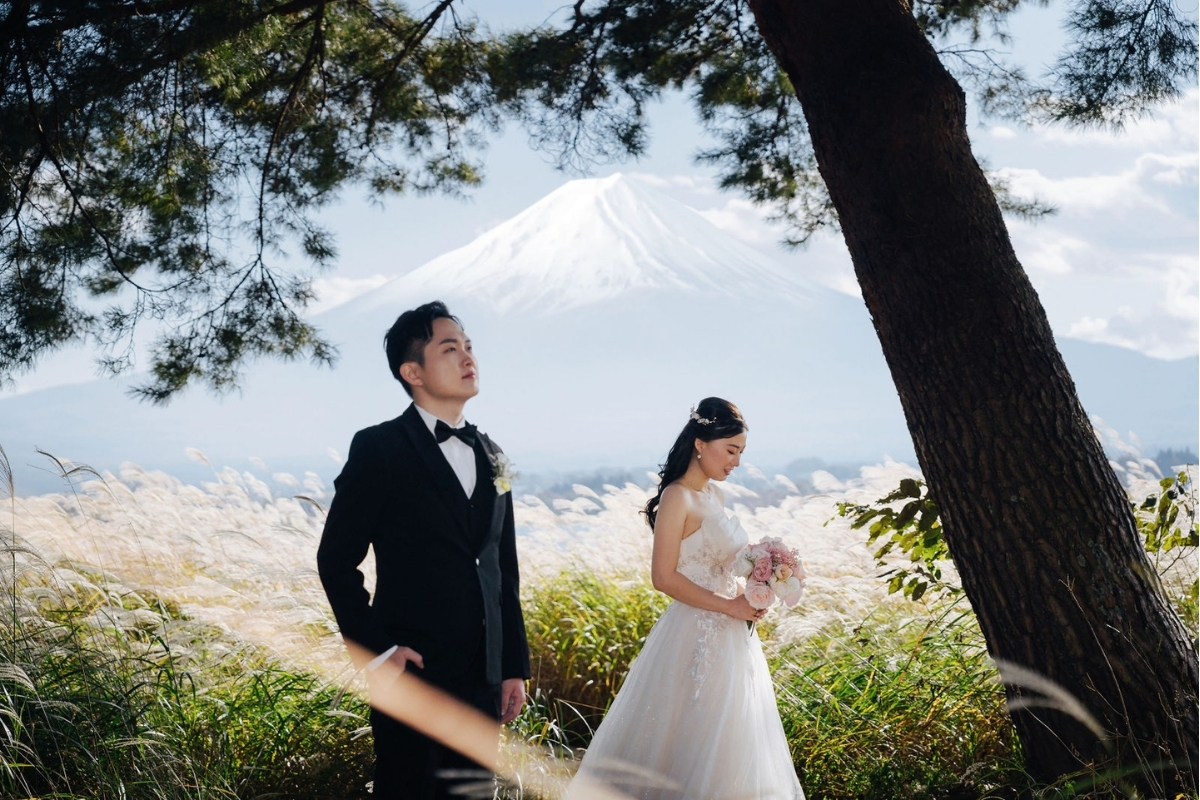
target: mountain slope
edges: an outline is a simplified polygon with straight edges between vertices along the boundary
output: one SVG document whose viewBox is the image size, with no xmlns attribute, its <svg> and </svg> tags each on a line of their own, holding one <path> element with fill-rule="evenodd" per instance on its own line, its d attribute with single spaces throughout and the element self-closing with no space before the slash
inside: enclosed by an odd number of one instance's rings
<svg viewBox="0 0 1200 800">
<path fill-rule="evenodd" d="M 273 470 L 315 470 L 330 479 L 338 467 L 326 450 L 344 452 L 355 430 L 399 414 L 409 401 L 387 371 L 381 336 L 402 309 L 440 298 L 461 318 L 479 356 L 483 393 L 468 406 L 468 418 L 488 431 L 526 472 L 605 466 L 651 466 L 663 457 L 692 405 L 706 395 L 724 396 L 741 406 L 751 426 L 747 461 L 770 466 L 808 455 L 841 462 L 911 457 L 911 447 L 895 392 L 863 302 L 817 285 L 729 236 L 686 207 L 633 179 L 616 177 L 570 183 L 461 248 L 315 318 L 343 353 L 334 372 L 300 364 L 259 364 L 250 369 L 242 394 L 220 399 L 193 392 L 163 410 L 136 404 L 111 380 L 59 387 L 0 401 L 0 441 L 19 467 L 23 489 L 58 488 L 20 465 L 41 462 L 33 447 L 109 469 L 126 459 L 193 478 L 204 474 L 183 455 L 189 445 L 204 451 L 213 463 L 244 466 L 249 456 L 263 457 Z M 1087 409 L 1121 431 L 1136 431 L 1149 448 L 1196 446 L 1198 361 L 1163 362 L 1107 346 L 1064 341 L 1061 346 Z"/>
<path fill-rule="evenodd" d="M 650 290 L 703 291 L 753 298 L 766 290 L 795 299 L 827 291 L 786 270 L 714 226 L 696 212 L 643 183 L 617 175 L 602 179 L 572 181 L 460 249 L 446 254 L 350 303 L 352 309 L 402 307 L 414 296 L 487 297 L 491 308 L 500 315 L 523 313 L 551 314 L 586 305 L 611 301 L 627 293 Z"/>
</svg>

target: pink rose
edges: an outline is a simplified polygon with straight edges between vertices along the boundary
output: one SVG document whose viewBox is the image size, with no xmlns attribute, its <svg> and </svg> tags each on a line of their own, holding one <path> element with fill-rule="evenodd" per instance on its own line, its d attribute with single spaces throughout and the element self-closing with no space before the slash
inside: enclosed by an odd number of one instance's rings
<svg viewBox="0 0 1200 800">
<path fill-rule="evenodd" d="M 755 565 L 751 573 L 750 578 L 755 581 L 766 581 L 772 576 L 772 562 L 769 555 L 763 555 L 756 560 Z"/>
<path fill-rule="evenodd" d="M 774 600 L 774 595 L 771 589 L 767 584 L 757 580 L 752 580 L 747 583 L 745 591 L 745 596 L 750 605 L 757 609 L 764 609 L 769 607 Z"/>
</svg>

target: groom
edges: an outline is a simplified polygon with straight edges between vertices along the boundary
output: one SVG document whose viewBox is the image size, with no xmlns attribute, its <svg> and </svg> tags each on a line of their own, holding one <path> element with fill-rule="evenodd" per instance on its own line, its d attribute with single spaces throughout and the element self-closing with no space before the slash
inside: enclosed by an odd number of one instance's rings
<svg viewBox="0 0 1200 800">
<path fill-rule="evenodd" d="M 477 365 L 469 338 L 442 302 L 432 302 L 402 313 L 384 338 L 389 370 L 414 401 L 399 418 L 359 431 L 354 437 L 331 504 L 317 556 L 320 577 L 343 637 L 379 655 L 366 668 L 377 668 L 386 661 L 438 687 L 503 723 L 516 717 L 524 701 L 524 682 L 530 675 L 528 650 L 519 599 L 513 506 L 506 482 L 497 479 L 500 448 L 463 418 L 464 405 L 479 392 Z M 375 798 L 425 800 L 452 796 L 455 782 L 479 765 L 374 709 L 370 712 L 376 758 L 373 794 Z M 375 551 L 377 581 L 373 599 L 365 590 L 360 567 L 370 545 Z"/>
</svg>

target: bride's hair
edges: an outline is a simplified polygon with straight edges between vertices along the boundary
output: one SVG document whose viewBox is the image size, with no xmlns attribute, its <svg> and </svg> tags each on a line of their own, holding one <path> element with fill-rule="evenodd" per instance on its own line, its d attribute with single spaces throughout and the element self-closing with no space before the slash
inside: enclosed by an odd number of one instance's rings
<svg viewBox="0 0 1200 800">
<path fill-rule="evenodd" d="M 726 400 L 710 396 L 701 401 L 693 411 L 689 420 L 670 449 L 665 463 L 660 465 L 658 490 L 645 506 L 644 513 L 653 531 L 662 494 L 669 484 L 677 480 L 686 473 L 692 458 L 695 440 L 710 441 L 732 437 L 749 430 L 738 408 Z"/>
</svg>

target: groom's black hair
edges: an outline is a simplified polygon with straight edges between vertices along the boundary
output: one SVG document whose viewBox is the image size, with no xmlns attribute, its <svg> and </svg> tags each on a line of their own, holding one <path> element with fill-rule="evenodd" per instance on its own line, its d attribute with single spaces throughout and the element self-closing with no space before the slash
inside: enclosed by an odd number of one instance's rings
<svg viewBox="0 0 1200 800">
<path fill-rule="evenodd" d="M 411 386 L 399 375 L 399 369 L 402 364 L 412 361 L 424 366 L 424 348 L 431 340 L 433 335 L 432 326 L 435 320 L 441 318 L 451 319 L 461 326 L 461 322 L 449 312 L 445 304 L 440 301 L 433 301 L 402 313 L 384 336 L 385 349 L 391 376 L 400 381 L 407 394 L 411 397 L 413 393 Z"/>
</svg>

